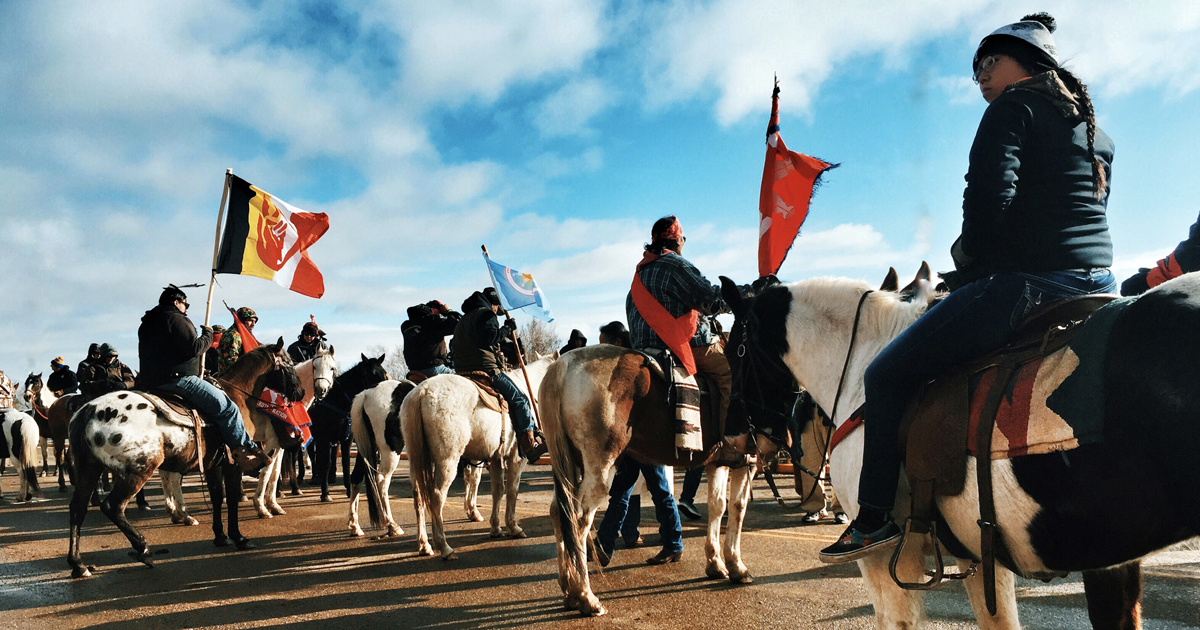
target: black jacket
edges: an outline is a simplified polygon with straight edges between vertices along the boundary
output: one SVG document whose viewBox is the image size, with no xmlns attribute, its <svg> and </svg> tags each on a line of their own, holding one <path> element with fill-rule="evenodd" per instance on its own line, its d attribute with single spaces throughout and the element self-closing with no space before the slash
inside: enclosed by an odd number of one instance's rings
<svg viewBox="0 0 1200 630">
<path fill-rule="evenodd" d="M 294 363 L 297 364 L 307 361 L 313 358 L 322 340 L 318 337 L 310 344 L 305 342 L 301 336 L 294 342 L 288 346 L 287 352 Z"/>
<path fill-rule="evenodd" d="M 1107 190 L 1097 201 L 1087 144 L 1086 125 L 1075 106 L 1062 98 L 1058 78 L 1052 71 L 1013 85 L 987 106 L 972 146 L 964 196 L 962 233 L 955 261 L 966 282 L 1002 271 L 1045 271 L 1109 267 L 1112 263 L 1112 246 L 1106 219 Z M 1095 155 L 1102 160 L 1106 178 L 1110 171 L 1115 145 L 1103 131 L 1097 129 L 1094 140 Z"/>
<path fill-rule="evenodd" d="M 490 304 L 481 292 L 476 292 L 463 303 L 464 314 L 455 328 L 454 335 L 450 345 L 454 361 L 454 369 L 458 372 L 483 371 L 493 375 L 500 371 L 500 361 L 497 356 L 499 342 L 502 336 L 509 334 L 510 328 L 500 326 L 497 315 L 492 312 Z"/>
<path fill-rule="evenodd" d="M 134 388 L 135 378 L 131 369 L 123 363 L 117 360 L 112 365 L 98 361 L 87 366 L 79 375 L 81 393 L 91 399 L 110 392 Z"/>
<path fill-rule="evenodd" d="M 199 375 L 199 357 L 212 345 L 212 331 L 206 328 L 201 336 L 197 336 L 195 327 L 186 316 L 172 305 L 160 305 L 146 312 L 138 329 L 140 370 L 137 380 L 138 389 L 147 390 L 183 376 Z"/>
<path fill-rule="evenodd" d="M 424 308 L 413 307 L 408 310 L 409 319 L 401 325 L 404 342 L 403 355 L 410 370 L 422 370 L 446 363 L 448 352 L 445 337 L 454 334 L 457 326 L 463 315 L 453 310 L 445 314 L 435 314 Z"/>
<path fill-rule="evenodd" d="M 76 373 L 65 366 L 61 369 L 53 372 L 47 379 L 46 386 L 51 392 L 55 392 L 58 396 L 78 392 L 78 379 Z"/>
</svg>

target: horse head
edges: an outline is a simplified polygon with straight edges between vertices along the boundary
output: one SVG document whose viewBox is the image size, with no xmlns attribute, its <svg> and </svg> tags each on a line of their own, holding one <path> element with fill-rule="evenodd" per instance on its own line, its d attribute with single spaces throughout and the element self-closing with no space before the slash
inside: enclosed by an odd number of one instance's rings
<svg viewBox="0 0 1200 630">
<path fill-rule="evenodd" d="M 348 376 L 351 371 L 355 372 L 355 379 L 358 385 L 357 391 L 361 391 L 375 386 L 380 383 L 392 379 L 383 364 L 387 353 L 371 359 L 364 354 L 360 354 L 361 360 L 359 364 L 346 373 Z"/>
<path fill-rule="evenodd" d="M 333 346 L 322 342 L 311 360 L 312 374 L 312 386 L 315 400 L 323 399 L 330 389 L 337 374 L 337 363 L 334 354 Z"/>
</svg>

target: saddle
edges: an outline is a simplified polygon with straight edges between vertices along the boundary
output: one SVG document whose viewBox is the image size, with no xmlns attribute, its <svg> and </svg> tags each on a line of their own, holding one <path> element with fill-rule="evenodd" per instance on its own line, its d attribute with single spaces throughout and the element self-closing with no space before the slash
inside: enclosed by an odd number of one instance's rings
<svg viewBox="0 0 1200 630">
<path fill-rule="evenodd" d="M 673 355 L 669 350 L 648 348 L 632 350 L 645 357 L 647 367 L 653 375 L 665 383 L 667 391 L 666 406 L 672 410 L 675 420 L 676 447 L 693 451 L 703 450 L 702 428 L 707 420 L 719 418 L 721 401 L 719 388 L 715 381 L 702 373 L 693 374 L 694 383 L 682 379 L 683 372 L 679 370 Z M 747 456 L 730 452 L 730 464 L 735 467 L 744 466 L 749 460 Z M 719 426 L 718 431 L 723 433 L 724 427 Z"/>
<path fill-rule="evenodd" d="M 160 418 L 187 428 L 204 428 L 206 424 L 200 415 L 183 397 L 176 393 L 159 390 L 152 390 L 152 392 L 138 392 L 154 406 Z"/>
<path fill-rule="evenodd" d="M 418 384 L 430 378 L 422 372 L 417 370 L 411 370 L 406 374 L 405 379 L 415 384 Z"/>
<path fill-rule="evenodd" d="M 895 550 L 891 564 L 892 577 L 901 588 L 921 590 L 935 588 L 942 579 L 961 579 L 967 575 L 944 575 L 936 525 L 942 519 L 936 508 L 936 496 L 958 496 L 964 489 L 968 453 L 974 453 L 984 465 L 976 465 L 980 507 L 981 551 L 985 585 L 985 597 L 989 612 L 995 614 L 995 563 L 998 558 L 1005 566 L 1022 576 L 1005 548 L 996 523 L 990 460 L 1029 453 L 1028 444 L 1023 450 L 1009 449 L 997 454 L 992 450 L 997 418 L 1004 395 L 1013 396 L 1011 386 L 1022 367 L 1046 360 L 1068 345 L 1091 314 L 1118 297 L 1111 295 L 1087 295 L 1054 302 L 1030 314 L 1018 327 L 1014 343 L 972 362 L 950 375 L 927 384 L 906 411 L 899 442 L 912 495 L 911 513 L 905 528 L 905 539 L 912 533 L 932 535 L 935 567 L 928 582 L 908 583 L 897 578 L 896 567 L 906 539 Z M 1025 370 L 1020 378 L 1032 389 L 1038 370 Z M 1074 447 L 1052 442 L 1045 446 L 1050 451 Z M 961 547 L 956 541 L 947 539 L 946 543 Z"/>
<path fill-rule="evenodd" d="M 481 371 L 472 371 L 456 373 L 474 384 L 478 391 L 482 402 L 489 408 L 502 414 L 508 414 L 508 402 L 494 389 L 491 376 L 485 372 Z"/>
</svg>

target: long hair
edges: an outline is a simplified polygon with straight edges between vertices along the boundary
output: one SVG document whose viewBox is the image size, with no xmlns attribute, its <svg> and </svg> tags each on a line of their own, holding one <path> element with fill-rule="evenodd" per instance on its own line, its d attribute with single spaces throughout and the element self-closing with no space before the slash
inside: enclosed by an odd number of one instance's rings
<svg viewBox="0 0 1200 630">
<path fill-rule="evenodd" d="M 1092 169 L 1096 200 L 1102 199 L 1107 188 L 1106 176 L 1102 160 L 1095 153 L 1094 141 L 1096 132 L 1096 126 L 1094 106 L 1085 84 L 1066 68 L 1060 67 L 1055 70 L 1068 89 L 1075 95 L 1086 123 L 1087 146 L 1092 164 Z"/>
</svg>

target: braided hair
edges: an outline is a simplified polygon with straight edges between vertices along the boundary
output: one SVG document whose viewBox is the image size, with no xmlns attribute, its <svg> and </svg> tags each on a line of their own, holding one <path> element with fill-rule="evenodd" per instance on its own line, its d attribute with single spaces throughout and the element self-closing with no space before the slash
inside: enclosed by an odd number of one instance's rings
<svg viewBox="0 0 1200 630">
<path fill-rule="evenodd" d="M 1094 106 L 1085 84 L 1081 81 L 1071 72 L 1065 68 L 1056 64 L 1054 69 L 1069 91 L 1075 95 L 1080 109 L 1086 123 L 1086 137 L 1095 188 L 1095 197 L 1098 201 L 1103 198 L 1107 188 L 1107 180 L 1102 160 L 1096 156 L 1094 144 L 1096 129 Z M 1048 13 L 1041 12 L 1022 17 L 1022 21 L 1033 21 L 1041 23 L 1052 33 L 1056 30 L 1056 20 Z"/>
</svg>

